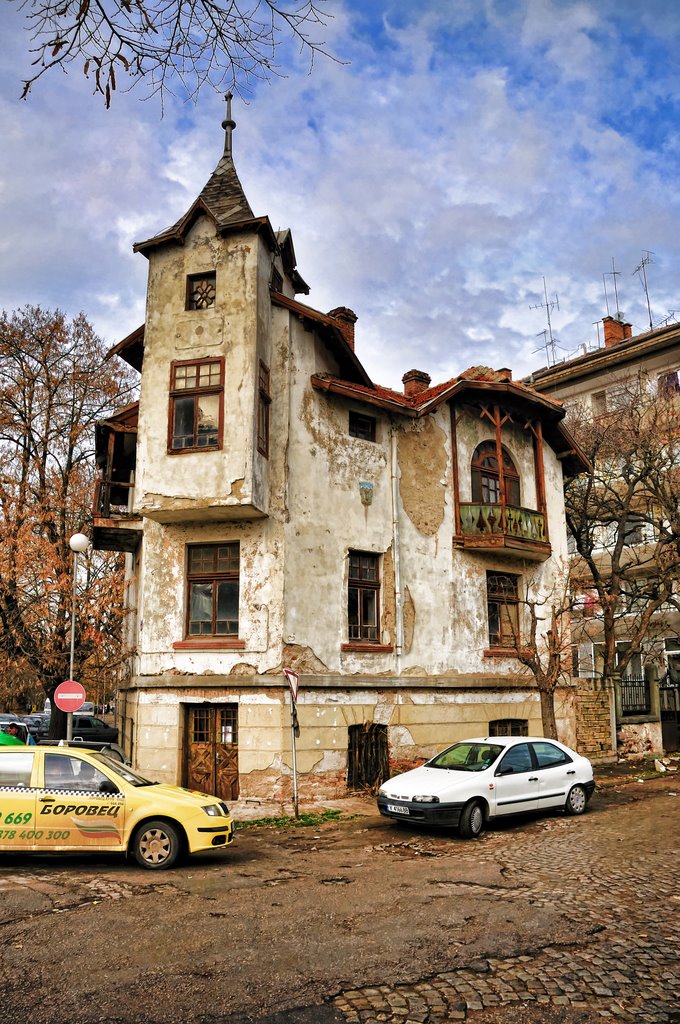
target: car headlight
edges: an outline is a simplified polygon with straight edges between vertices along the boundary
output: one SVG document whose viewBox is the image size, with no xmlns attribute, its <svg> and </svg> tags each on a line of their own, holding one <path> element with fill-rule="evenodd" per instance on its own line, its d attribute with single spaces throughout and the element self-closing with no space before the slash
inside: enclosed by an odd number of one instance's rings
<svg viewBox="0 0 680 1024">
<path fill-rule="evenodd" d="M 221 806 L 217 804 L 204 806 L 203 807 L 204 812 L 209 816 L 216 817 L 220 817 L 224 815 L 224 812 Z"/>
<path fill-rule="evenodd" d="M 434 803 L 439 803 L 440 801 L 438 796 L 430 795 L 416 795 L 412 797 L 413 802 Z"/>
</svg>

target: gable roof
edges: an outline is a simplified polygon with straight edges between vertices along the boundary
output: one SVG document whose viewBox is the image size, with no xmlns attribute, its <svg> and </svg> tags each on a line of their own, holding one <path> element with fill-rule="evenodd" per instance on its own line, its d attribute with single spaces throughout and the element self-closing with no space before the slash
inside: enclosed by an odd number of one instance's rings
<svg viewBox="0 0 680 1024">
<path fill-rule="evenodd" d="M 565 412 L 562 402 L 539 393 L 520 381 L 514 381 L 507 369 L 496 370 L 482 366 L 474 366 L 447 381 L 409 396 L 378 385 L 363 385 L 327 374 L 314 374 L 310 381 L 315 389 L 378 407 L 390 413 L 412 418 L 420 418 L 432 412 L 444 402 L 472 398 L 479 402 L 486 399 L 534 417 L 541 421 L 545 438 L 565 465 L 565 469 L 572 474 L 580 472 L 588 467 L 588 459 L 578 446 L 563 422 Z"/>
<path fill-rule="evenodd" d="M 337 318 L 323 313 L 278 292 L 271 292 L 271 299 L 273 304 L 286 309 L 297 316 L 305 323 L 316 329 L 319 336 L 329 348 L 337 360 L 343 380 L 373 390 L 374 385 L 354 351 L 347 341 L 340 322 Z"/>
</svg>

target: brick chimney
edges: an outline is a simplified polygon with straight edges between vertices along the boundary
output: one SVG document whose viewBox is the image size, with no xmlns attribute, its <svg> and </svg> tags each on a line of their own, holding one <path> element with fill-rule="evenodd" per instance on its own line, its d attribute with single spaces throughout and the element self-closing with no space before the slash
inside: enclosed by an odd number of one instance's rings
<svg viewBox="0 0 680 1024">
<path fill-rule="evenodd" d="M 604 341 L 606 347 L 610 347 L 632 336 L 632 328 L 631 324 L 609 316 L 603 317 Z"/>
<path fill-rule="evenodd" d="M 427 373 L 412 368 L 403 375 L 402 380 L 404 387 L 404 393 L 407 398 L 413 397 L 428 389 L 431 382 L 431 378 Z"/>
<path fill-rule="evenodd" d="M 337 320 L 340 329 L 347 343 L 354 352 L 355 346 L 355 324 L 358 318 L 354 311 L 346 307 L 338 307 L 330 311 L 327 315 Z"/>
</svg>

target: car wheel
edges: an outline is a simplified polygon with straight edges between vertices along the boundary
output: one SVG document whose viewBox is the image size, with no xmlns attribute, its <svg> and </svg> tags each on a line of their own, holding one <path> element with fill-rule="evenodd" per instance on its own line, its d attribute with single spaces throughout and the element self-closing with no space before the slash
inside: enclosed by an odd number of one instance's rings
<svg viewBox="0 0 680 1024">
<path fill-rule="evenodd" d="M 565 811 L 571 815 L 579 815 L 585 813 L 587 802 L 587 797 L 584 788 L 580 785 L 574 785 L 569 792 L 565 805 Z"/>
<path fill-rule="evenodd" d="M 473 838 L 479 836 L 482 832 L 484 828 L 484 812 L 480 803 L 474 800 L 464 808 L 460 818 L 459 831 L 462 837 L 467 838 Z"/>
<path fill-rule="evenodd" d="M 153 869 L 165 869 L 171 867 L 176 861 L 182 849 L 182 844 L 179 832 L 176 827 L 167 822 L 159 820 L 153 820 L 146 823 L 139 828 L 134 837 L 132 849 L 136 860 L 141 866 Z"/>
</svg>

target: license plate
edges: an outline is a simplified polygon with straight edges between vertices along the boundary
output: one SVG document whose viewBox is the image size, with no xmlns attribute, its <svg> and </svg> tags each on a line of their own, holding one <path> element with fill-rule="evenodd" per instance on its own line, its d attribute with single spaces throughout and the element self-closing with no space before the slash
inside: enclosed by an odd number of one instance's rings
<svg viewBox="0 0 680 1024">
<path fill-rule="evenodd" d="M 388 802 L 387 807 L 388 812 L 396 813 L 405 815 L 409 815 L 409 808 L 401 805 L 389 804 Z"/>
</svg>

